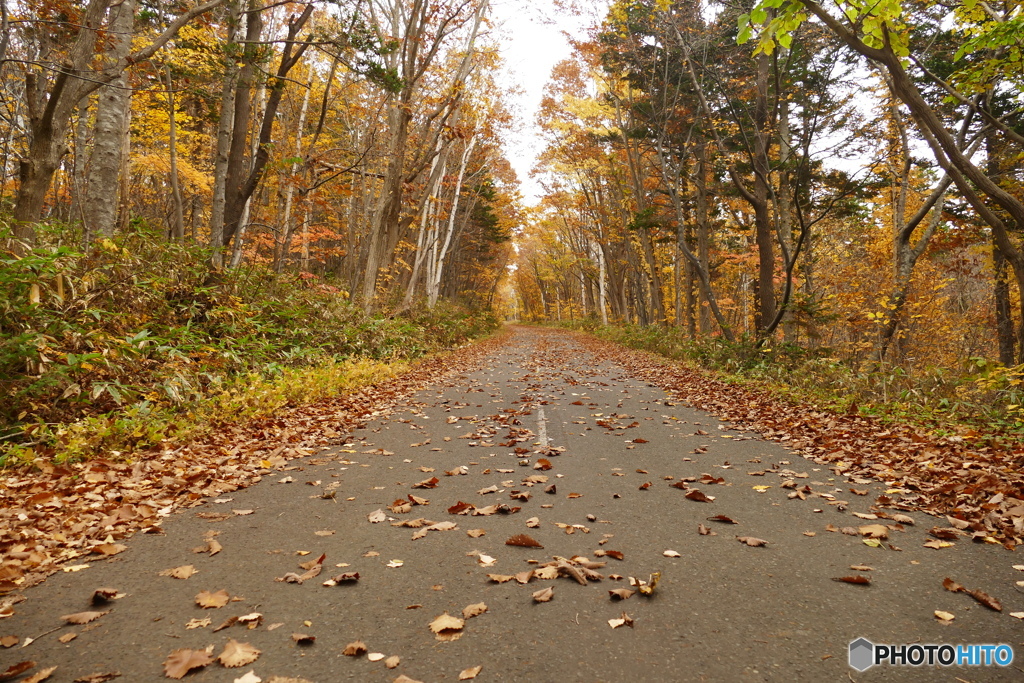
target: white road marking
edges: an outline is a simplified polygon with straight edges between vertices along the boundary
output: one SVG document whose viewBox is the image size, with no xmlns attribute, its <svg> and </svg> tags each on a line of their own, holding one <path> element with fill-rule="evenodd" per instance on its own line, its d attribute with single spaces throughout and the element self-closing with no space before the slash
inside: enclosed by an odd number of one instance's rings
<svg viewBox="0 0 1024 683">
<path fill-rule="evenodd" d="M 548 447 L 548 440 L 546 428 L 547 419 L 543 407 L 538 407 L 538 435 L 541 447 Z"/>
</svg>

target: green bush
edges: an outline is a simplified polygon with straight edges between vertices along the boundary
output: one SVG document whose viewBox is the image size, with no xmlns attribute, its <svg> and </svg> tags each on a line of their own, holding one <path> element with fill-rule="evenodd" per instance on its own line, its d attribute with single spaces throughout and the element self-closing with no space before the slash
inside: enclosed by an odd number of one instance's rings
<svg viewBox="0 0 1024 683">
<path fill-rule="evenodd" d="M 203 249 L 162 242 L 139 225 L 116 239 L 100 239 L 84 251 L 73 247 L 82 237 L 64 226 L 41 226 L 39 245 L 23 256 L 0 252 L 0 444 L 0 459 L 17 460 L 56 453 L 68 431 L 82 432 L 81 425 L 88 423 L 122 447 L 144 446 L 167 436 L 163 428 L 151 433 L 136 427 L 151 415 L 185 411 L 238 383 L 271 380 L 305 368 L 332 368 L 352 358 L 391 362 L 407 360 L 464 343 L 497 327 L 498 321 L 492 314 L 466 310 L 451 304 L 412 309 L 396 316 L 370 315 L 345 300 L 330 282 L 308 275 L 281 275 L 256 267 L 210 276 Z M 0 228 L 0 245 L 11 236 Z"/>
</svg>

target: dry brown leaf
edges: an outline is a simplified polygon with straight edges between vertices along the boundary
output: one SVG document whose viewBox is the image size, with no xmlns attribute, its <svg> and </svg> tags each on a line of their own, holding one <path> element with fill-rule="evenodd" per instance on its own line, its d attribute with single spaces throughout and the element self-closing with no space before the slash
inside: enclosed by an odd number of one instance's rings
<svg viewBox="0 0 1024 683">
<path fill-rule="evenodd" d="M 164 662 L 164 670 L 166 678 L 181 679 L 191 670 L 207 666 L 214 661 L 209 650 L 178 649 L 172 652 Z"/>
<path fill-rule="evenodd" d="M 159 576 L 167 576 L 178 579 L 186 579 L 198 572 L 193 565 L 184 565 L 159 572 Z"/>
<path fill-rule="evenodd" d="M 423 682 L 409 677 L 403 674 L 394 679 L 393 683 L 423 683 Z"/>
<path fill-rule="evenodd" d="M 613 589 L 608 591 L 611 599 L 616 600 L 624 600 L 630 598 L 636 592 L 627 588 L 619 588 L 617 589 Z"/>
<path fill-rule="evenodd" d="M 852 576 L 836 577 L 831 580 L 835 581 L 858 585 L 870 585 L 871 581 L 869 577 L 858 575 L 854 575 Z"/>
<path fill-rule="evenodd" d="M 523 534 L 518 534 L 507 539 L 505 543 L 506 545 L 531 548 L 544 548 L 541 544 L 530 536 Z"/>
<path fill-rule="evenodd" d="M 20 642 L 20 637 L 13 635 L 9 635 L 0 637 L 0 647 L 10 648 L 16 645 Z"/>
<path fill-rule="evenodd" d="M 743 536 L 745 537 L 737 537 L 738 541 L 752 547 L 761 547 L 766 546 L 768 542 L 762 539 L 751 537 Z"/>
<path fill-rule="evenodd" d="M 955 615 L 949 612 L 939 610 L 935 610 L 934 615 L 940 622 L 949 623 L 955 619 Z"/>
<path fill-rule="evenodd" d="M 446 612 L 436 618 L 428 625 L 438 640 L 445 641 L 453 641 L 461 637 L 465 621 L 457 617 L 451 616 Z"/>
<path fill-rule="evenodd" d="M 689 489 L 685 495 L 687 499 L 699 502 L 705 502 L 709 503 L 714 501 L 715 497 L 707 495 L 698 489 Z"/>
<path fill-rule="evenodd" d="M 58 667 L 54 666 L 39 671 L 27 678 L 22 680 L 20 683 L 40 683 L 49 678 Z"/>
<path fill-rule="evenodd" d="M 226 588 L 214 593 L 207 591 L 203 591 L 196 595 L 195 599 L 195 603 L 204 609 L 211 608 L 220 608 L 226 605 L 230 601 L 230 596 Z"/>
<path fill-rule="evenodd" d="M 369 514 L 367 518 L 369 522 L 374 524 L 382 522 L 386 520 L 387 516 L 382 509 L 377 509 Z"/>
<path fill-rule="evenodd" d="M 344 649 L 342 654 L 346 656 L 357 657 L 367 652 L 367 646 L 361 641 L 355 641 L 348 644 Z"/>
<path fill-rule="evenodd" d="M 486 531 L 482 529 L 473 529 L 467 531 L 467 535 L 473 538 L 478 538 L 484 536 L 486 533 Z"/>
<path fill-rule="evenodd" d="M 492 485 L 492 486 L 480 489 L 476 492 L 480 495 L 484 495 L 498 492 L 499 488 L 497 485 Z"/>
<path fill-rule="evenodd" d="M 400 665 L 401 660 L 399 656 L 394 655 L 387 658 L 384 662 L 385 666 L 389 669 L 393 669 Z"/>
<path fill-rule="evenodd" d="M 623 626 L 628 626 L 632 628 L 634 625 L 634 620 L 627 614 L 623 612 L 620 618 L 614 619 L 610 619 L 608 622 L 610 626 L 614 629 Z"/>
<path fill-rule="evenodd" d="M 106 556 L 113 556 L 127 550 L 127 546 L 122 544 L 104 543 L 90 548 L 90 552 Z"/>
<path fill-rule="evenodd" d="M 91 601 L 93 605 L 101 605 L 124 596 L 115 589 L 111 588 L 99 588 L 94 591 Z"/>
<path fill-rule="evenodd" d="M 709 521 L 713 521 L 718 522 L 729 524 L 740 524 L 732 518 L 724 515 L 716 515 L 711 517 L 707 518 Z"/>
<path fill-rule="evenodd" d="M 98 673 L 78 678 L 75 679 L 73 683 L 105 683 L 121 676 L 121 672 L 108 672 L 104 673 Z"/>
<path fill-rule="evenodd" d="M 432 477 L 430 478 L 414 484 L 412 488 L 420 488 L 431 489 L 436 488 L 440 480 L 436 477 Z"/>
<path fill-rule="evenodd" d="M 858 529 L 860 535 L 876 539 L 888 539 L 888 529 L 885 525 L 879 524 L 873 524 L 871 525 L 860 526 Z"/>
<path fill-rule="evenodd" d="M 88 623 L 106 614 L 108 614 L 110 610 L 105 611 L 89 611 L 66 615 L 61 617 L 66 623 L 79 625 Z"/>
<path fill-rule="evenodd" d="M 0 673 L 0 681 L 4 681 L 12 679 L 33 668 L 36 666 L 36 661 L 26 660 L 10 666 L 9 668 Z"/>
<path fill-rule="evenodd" d="M 229 668 L 234 668 L 246 665 L 256 660 L 261 654 L 260 650 L 247 643 L 240 643 L 230 638 L 224 649 L 217 658 L 222 665 Z"/>
<path fill-rule="evenodd" d="M 485 613 L 488 609 L 486 604 L 482 602 L 469 605 L 463 609 L 462 614 L 464 619 L 468 619 L 479 615 Z"/>
<path fill-rule="evenodd" d="M 515 575 L 509 575 L 487 574 L 487 578 L 491 581 L 498 583 L 503 583 L 511 581 L 515 579 Z"/>
<path fill-rule="evenodd" d="M 475 679 L 478 674 L 482 671 L 482 666 L 475 666 L 477 667 L 468 668 L 460 672 L 458 680 L 468 680 Z"/>
<path fill-rule="evenodd" d="M 307 634 L 293 633 L 291 637 L 293 641 L 297 644 L 301 646 L 306 646 L 311 645 L 316 641 L 316 636 L 309 635 Z"/>
<path fill-rule="evenodd" d="M 532 595 L 533 601 L 539 603 L 546 602 L 550 601 L 553 597 L 553 587 L 548 587 L 535 592 Z"/>
</svg>

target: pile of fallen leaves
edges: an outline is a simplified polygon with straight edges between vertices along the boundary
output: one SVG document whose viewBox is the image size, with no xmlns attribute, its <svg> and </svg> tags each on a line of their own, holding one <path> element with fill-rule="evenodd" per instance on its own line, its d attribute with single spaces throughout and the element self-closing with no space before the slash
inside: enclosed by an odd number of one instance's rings
<svg viewBox="0 0 1024 683">
<path fill-rule="evenodd" d="M 870 478 L 885 482 L 889 491 L 876 500 L 879 507 L 922 511 L 937 515 L 949 515 L 981 542 L 999 542 L 1011 550 L 1024 539 L 1024 444 L 1002 449 L 991 446 L 975 446 L 962 436 L 938 437 L 922 434 L 907 425 L 884 425 L 875 419 L 855 414 L 841 414 L 789 402 L 765 391 L 729 384 L 717 379 L 708 372 L 684 366 L 658 356 L 580 334 L 579 338 L 596 356 L 619 365 L 634 376 L 671 393 L 679 401 L 732 422 L 735 428 L 752 431 L 822 464 L 828 464 L 837 476 Z"/>
<path fill-rule="evenodd" d="M 321 448 L 345 442 L 346 436 L 363 424 L 388 412 L 401 399 L 449 374 L 468 372 L 505 339 L 501 334 L 474 345 L 425 359 L 398 377 L 331 400 L 305 406 L 247 424 L 233 424 L 222 427 L 202 442 L 133 454 L 129 460 L 94 459 L 84 463 L 60 465 L 39 461 L 34 468 L 10 471 L 0 478 L 0 595 L 37 584 L 60 567 L 69 572 L 126 550 L 122 541 L 136 532 L 162 533 L 161 520 L 177 509 L 198 506 L 206 500 L 253 484 L 291 460 L 313 454 Z M 10 595 L 0 603 L 0 616 L 19 599 Z"/>
</svg>

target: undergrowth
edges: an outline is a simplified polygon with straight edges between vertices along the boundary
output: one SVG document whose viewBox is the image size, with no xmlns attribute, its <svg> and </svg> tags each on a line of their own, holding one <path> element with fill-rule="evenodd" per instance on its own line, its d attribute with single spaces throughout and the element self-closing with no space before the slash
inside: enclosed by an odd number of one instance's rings
<svg viewBox="0 0 1024 683">
<path fill-rule="evenodd" d="M 843 413 L 853 412 L 889 421 L 906 422 L 920 426 L 937 435 L 952 435 L 1013 444 L 1024 438 L 1024 365 L 1009 368 L 982 358 L 966 359 L 960 368 L 931 366 L 915 367 L 886 363 L 867 368 L 855 368 L 833 356 L 828 348 L 811 349 L 783 344 L 759 348 L 749 341 L 730 343 L 721 339 L 689 340 L 685 330 L 634 325 L 604 325 L 592 320 L 557 323 L 557 326 L 589 332 L 603 339 L 654 353 L 714 372 L 721 379 L 730 383 L 753 384 L 796 401 Z"/>
<path fill-rule="evenodd" d="M 308 274 L 280 275 L 261 268 L 241 269 L 211 276 L 200 248 L 166 243 L 138 227 L 115 239 L 100 239 L 83 251 L 75 247 L 82 239 L 71 227 L 40 225 L 38 245 L 24 256 L 0 251 L 0 466 L 46 459 L 61 461 L 97 456 L 113 457 L 169 439 L 192 438 L 217 423 L 271 414 L 285 406 L 309 402 L 393 375 L 409 360 L 457 346 L 498 327 L 495 316 L 442 303 L 433 309 L 416 308 L 395 316 L 369 314 L 344 300 L 331 282 Z M 9 234 L 0 227 L 0 244 L 8 244 Z"/>
</svg>

